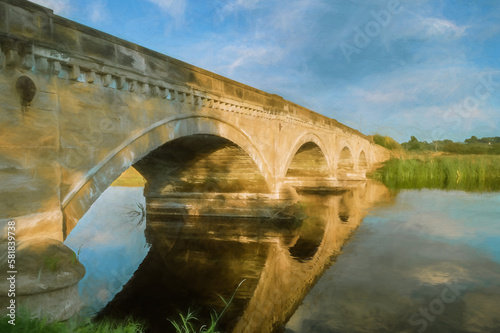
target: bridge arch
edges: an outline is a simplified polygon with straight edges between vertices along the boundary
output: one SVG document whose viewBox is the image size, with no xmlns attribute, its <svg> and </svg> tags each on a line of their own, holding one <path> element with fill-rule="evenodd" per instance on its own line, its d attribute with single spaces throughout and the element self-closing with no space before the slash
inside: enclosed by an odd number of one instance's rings
<svg viewBox="0 0 500 333">
<path fill-rule="evenodd" d="M 358 156 L 357 160 L 357 164 L 358 168 L 364 170 L 368 168 L 368 160 L 364 148 L 362 148 Z"/>
<path fill-rule="evenodd" d="M 354 160 L 355 153 L 352 146 L 351 145 L 347 143 L 342 143 L 344 144 L 341 144 L 339 149 L 336 155 L 336 169 L 337 171 L 346 170 L 353 170 L 355 165 L 355 158 Z"/>
<path fill-rule="evenodd" d="M 310 133 L 306 133 L 300 137 L 294 142 L 285 159 L 286 163 L 282 165 L 282 169 L 280 170 L 279 174 L 281 178 L 285 178 L 289 169 L 291 168 L 292 162 L 301 148 L 308 144 L 313 144 L 318 147 L 325 160 L 328 171 L 329 176 L 332 169 L 328 152 L 326 146 L 320 138 L 315 134 Z"/>
<path fill-rule="evenodd" d="M 270 190 L 273 185 L 273 178 L 266 159 L 246 134 L 235 126 L 217 117 L 201 116 L 173 116 L 151 125 L 139 132 L 134 134 L 113 150 L 97 165 L 87 172 L 81 181 L 73 185 L 70 191 L 62 200 L 62 209 L 64 218 L 63 225 L 63 237 L 66 237 L 90 207 L 111 183 L 121 175 L 125 170 L 157 148 L 176 139 L 200 134 L 217 136 L 232 142 L 241 148 L 255 163 L 264 178 Z"/>
</svg>

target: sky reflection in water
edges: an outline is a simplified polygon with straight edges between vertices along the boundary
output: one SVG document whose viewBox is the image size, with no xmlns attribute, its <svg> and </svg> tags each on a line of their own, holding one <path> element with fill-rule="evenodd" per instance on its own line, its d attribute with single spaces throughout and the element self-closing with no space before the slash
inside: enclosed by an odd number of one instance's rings
<svg viewBox="0 0 500 333">
<path fill-rule="evenodd" d="M 139 211 L 138 204 L 146 205 L 142 187 L 109 187 L 93 205 L 66 239 L 65 244 L 77 253 L 80 261 L 85 267 L 87 272 L 79 285 L 81 301 L 84 307 L 81 312 L 85 314 L 94 314 L 106 305 L 132 276 L 149 251 L 149 247 L 144 236 L 145 223 L 139 224 L 141 218 L 135 213 L 130 213 Z"/>
<path fill-rule="evenodd" d="M 322 277 L 302 303 L 287 325 L 287 332 L 489 332 L 500 327 L 500 232 L 500 193 L 485 194 L 431 190 L 411 191 L 400 192 L 394 205 L 374 209 L 365 219 L 353 238 L 347 244 L 337 262 Z M 449 294 L 454 284 L 459 286 L 458 297 Z M 440 301 L 444 295 L 446 300 L 456 298 L 451 302 Z"/>
</svg>

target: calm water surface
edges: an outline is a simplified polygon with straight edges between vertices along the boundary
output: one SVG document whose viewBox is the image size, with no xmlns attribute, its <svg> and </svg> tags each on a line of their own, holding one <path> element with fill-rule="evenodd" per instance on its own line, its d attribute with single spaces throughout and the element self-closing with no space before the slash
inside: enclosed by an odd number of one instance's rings
<svg viewBox="0 0 500 333">
<path fill-rule="evenodd" d="M 200 308 L 200 318 L 208 316 L 210 307 L 219 310 L 224 306 L 217 293 L 228 299 L 240 281 L 244 280 L 222 326 L 227 330 L 263 332 L 263 327 L 274 327 L 275 331 L 300 332 L 500 332 L 500 194 L 426 190 L 416 191 L 408 190 L 393 194 L 380 185 L 366 184 L 356 191 L 334 195 L 306 195 L 300 200 L 308 217 L 301 225 L 246 219 L 194 219 L 148 216 L 148 221 L 141 220 L 140 212 L 145 203 L 141 188 L 111 187 L 105 192 L 66 240 L 87 269 L 87 275 L 79 285 L 83 304 L 82 313 L 119 318 L 131 315 L 149 322 L 151 332 L 167 332 L 172 328 L 166 317 L 175 318 L 179 311 Z"/>
<path fill-rule="evenodd" d="M 346 245 L 337 262 L 328 269 L 306 297 L 286 326 L 289 332 L 500 332 L 500 193 L 483 194 L 435 190 L 407 191 L 399 192 L 393 205 L 375 208 L 368 215 L 355 235 Z"/>
</svg>

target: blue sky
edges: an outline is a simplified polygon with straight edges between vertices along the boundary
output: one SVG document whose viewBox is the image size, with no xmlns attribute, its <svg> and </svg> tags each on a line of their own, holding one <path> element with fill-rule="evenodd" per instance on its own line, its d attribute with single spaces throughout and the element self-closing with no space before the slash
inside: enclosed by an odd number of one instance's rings
<svg viewBox="0 0 500 333">
<path fill-rule="evenodd" d="M 55 10 L 57 14 L 252 86 L 278 95 L 342 122 L 367 134 L 379 133 L 389 135 L 402 142 L 414 135 L 419 139 L 428 141 L 447 138 L 461 141 L 471 136 L 500 136 L 500 1 L 496 0 L 237 0 L 32 0 Z"/>
</svg>

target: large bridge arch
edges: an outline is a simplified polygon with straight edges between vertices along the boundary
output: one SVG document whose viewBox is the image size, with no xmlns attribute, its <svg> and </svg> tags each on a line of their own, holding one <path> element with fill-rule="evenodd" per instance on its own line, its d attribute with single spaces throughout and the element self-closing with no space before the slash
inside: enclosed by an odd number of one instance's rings
<svg viewBox="0 0 500 333">
<path fill-rule="evenodd" d="M 227 139 L 243 149 L 255 163 L 265 180 L 271 192 L 273 188 L 273 176 L 269 168 L 267 160 L 244 131 L 225 121 L 216 117 L 198 116 L 179 116 L 167 118 L 152 125 L 133 135 L 112 151 L 96 166 L 87 172 L 81 181 L 75 184 L 66 197 L 62 199 L 63 223 L 63 237 L 65 238 L 76 225 L 80 219 L 110 184 L 132 165 L 160 146 L 179 138 L 195 135 L 212 135 Z"/>
</svg>

